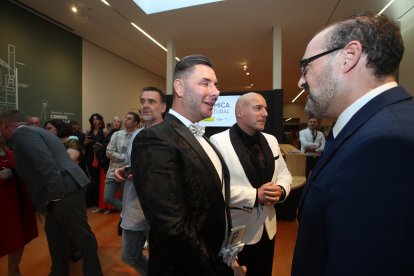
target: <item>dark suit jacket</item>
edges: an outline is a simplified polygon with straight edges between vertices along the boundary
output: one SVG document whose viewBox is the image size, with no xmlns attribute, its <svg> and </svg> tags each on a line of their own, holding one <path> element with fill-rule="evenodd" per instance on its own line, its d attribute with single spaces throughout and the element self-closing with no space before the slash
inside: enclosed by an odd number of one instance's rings
<svg viewBox="0 0 414 276">
<path fill-rule="evenodd" d="M 414 103 L 410 95 L 399 86 L 385 92 L 374 98 L 355 114 L 338 135 L 329 149 L 323 155 L 305 187 L 299 209 L 299 231 L 293 260 L 292 275 L 365 275 L 414 275 L 414 173 Z"/>
<path fill-rule="evenodd" d="M 147 129 L 142 130 L 135 138 L 131 155 L 134 183 L 142 208 L 150 226 L 149 242 L 150 246 L 149 267 L 149 275 L 233 275 L 232 271 L 218 256 L 225 236 L 226 226 L 225 203 L 222 192 L 222 184 L 213 164 L 193 134 L 174 115 L 166 114 L 164 122 Z M 227 167 L 222 161 L 223 169 L 228 177 Z"/>
<path fill-rule="evenodd" d="M 12 137 L 13 148 L 17 172 L 26 184 L 29 196 L 35 208 L 42 213 L 46 213 L 48 203 L 52 200 L 62 198 L 67 194 L 76 191 L 85 186 L 90 182 L 88 178 L 77 164 L 71 160 L 64 146 L 58 137 L 39 127 L 23 126 L 16 129 Z"/>
</svg>

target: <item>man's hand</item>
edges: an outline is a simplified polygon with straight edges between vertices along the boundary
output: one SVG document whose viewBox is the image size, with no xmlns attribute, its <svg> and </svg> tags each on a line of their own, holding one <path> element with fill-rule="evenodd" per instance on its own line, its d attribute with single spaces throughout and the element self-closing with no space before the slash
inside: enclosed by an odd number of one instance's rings
<svg viewBox="0 0 414 276">
<path fill-rule="evenodd" d="M 235 261 L 232 268 L 234 271 L 234 276 L 244 276 L 246 274 L 247 270 L 246 266 L 240 266 L 237 261 L 236 259 Z"/>
<path fill-rule="evenodd" d="M 123 166 L 125 167 L 115 169 L 114 174 L 115 180 L 118 182 L 124 182 L 126 179 L 126 175 L 125 170 L 126 166 Z"/>
<path fill-rule="evenodd" d="M 270 206 L 276 204 L 279 200 L 282 195 L 283 194 L 282 189 L 280 186 L 276 185 L 272 182 L 269 182 L 264 184 L 259 188 L 258 189 L 258 202 L 262 204 Z"/>
<path fill-rule="evenodd" d="M 123 182 L 127 179 L 131 181 L 132 181 L 132 175 L 131 173 L 127 174 L 126 172 L 126 168 L 129 166 L 123 166 L 125 167 L 115 169 L 114 176 L 116 181 L 119 182 Z"/>
</svg>

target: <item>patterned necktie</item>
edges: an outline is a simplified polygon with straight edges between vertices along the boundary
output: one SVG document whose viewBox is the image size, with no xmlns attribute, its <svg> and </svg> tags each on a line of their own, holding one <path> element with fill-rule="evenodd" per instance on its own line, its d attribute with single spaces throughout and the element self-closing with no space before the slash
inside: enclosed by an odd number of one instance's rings
<svg viewBox="0 0 414 276">
<path fill-rule="evenodd" d="M 202 137 L 204 135 L 205 131 L 205 127 L 198 124 L 192 124 L 188 126 L 188 128 L 194 135 L 198 137 Z"/>
</svg>

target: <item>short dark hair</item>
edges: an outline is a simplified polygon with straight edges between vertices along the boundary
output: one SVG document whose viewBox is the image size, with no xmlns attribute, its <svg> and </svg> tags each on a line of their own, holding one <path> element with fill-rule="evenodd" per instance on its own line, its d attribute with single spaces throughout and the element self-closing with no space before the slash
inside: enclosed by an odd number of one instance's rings
<svg viewBox="0 0 414 276">
<path fill-rule="evenodd" d="M 337 47 L 341 47 L 353 40 L 359 41 L 363 45 L 363 50 L 367 55 L 367 67 L 373 69 L 374 74 L 378 79 L 387 76 L 392 75 L 396 76 L 398 68 L 403 56 L 404 51 L 404 47 L 400 29 L 393 21 L 383 14 L 379 15 L 372 12 L 362 12 L 342 20 L 333 24 L 333 29 L 329 36 L 328 41 L 327 49 L 332 49 Z"/>
<path fill-rule="evenodd" d="M 213 63 L 206 56 L 198 54 L 197 54 L 186 56 L 176 63 L 174 70 L 174 80 L 180 78 L 181 78 L 187 73 L 192 71 L 194 66 L 197 65 L 205 65 L 210 67 L 213 68 Z"/>
<path fill-rule="evenodd" d="M 57 136 L 60 138 L 68 137 L 71 135 L 72 131 L 70 125 L 61 119 L 52 119 L 45 122 L 43 127 L 46 128 L 46 125 L 49 124 L 53 125 L 56 128 L 57 132 Z"/>
<path fill-rule="evenodd" d="M 133 116 L 134 117 L 134 121 L 139 123 L 141 120 L 140 116 L 135 112 L 131 111 L 127 113 L 127 115 L 129 114 Z"/>
<path fill-rule="evenodd" d="M 8 110 L 0 113 L 0 121 L 4 122 L 8 122 L 12 123 L 13 122 L 22 123 L 26 123 L 27 121 L 27 120 L 23 113 L 22 113 L 17 110 Z"/>
<path fill-rule="evenodd" d="M 143 92 L 151 91 L 158 92 L 160 98 L 160 102 L 162 103 L 166 103 L 166 97 L 163 91 L 160 89 L 156 87 L 148 86 L 149 87 L 144 87 L 142 90 L 141 96 Z"/>
</svg>

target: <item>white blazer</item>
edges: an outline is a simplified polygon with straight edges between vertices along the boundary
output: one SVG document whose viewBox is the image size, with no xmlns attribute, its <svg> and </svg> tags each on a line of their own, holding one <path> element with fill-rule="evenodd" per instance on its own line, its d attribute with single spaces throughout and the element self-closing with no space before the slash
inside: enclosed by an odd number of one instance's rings
<svg viewBox="0 0 414 276">
<path fill-rule="evenodd" d="M 230 173 L 231 195 L 230 204 L 233 227 L 245 225 L 246 229 L 243 241 L 246 244 L 254 244 L 260 241 L 263 231 L 263 227 L 265 227 L 270 240 L 274 237 L 276 232 L 276 214 L 274 206 L 264 206 L 260 204 L 256 207 L 254 206 L 256 198 L 256 189 L 250 183 L 230 140 L 229 130 L 213 135 L 210 139 L 222 154 Z M 291 175 L 287 168 L 286 164 L 283 158 L 276 138 L 270 134 L 262 133 L 265 137 L 270 147 L 275 158 L 275 167 L 272 179 L 274 183 L 283 187 L 286 192 L 286 196 L 288 196 L 292 179 Z"/>
</svg>

